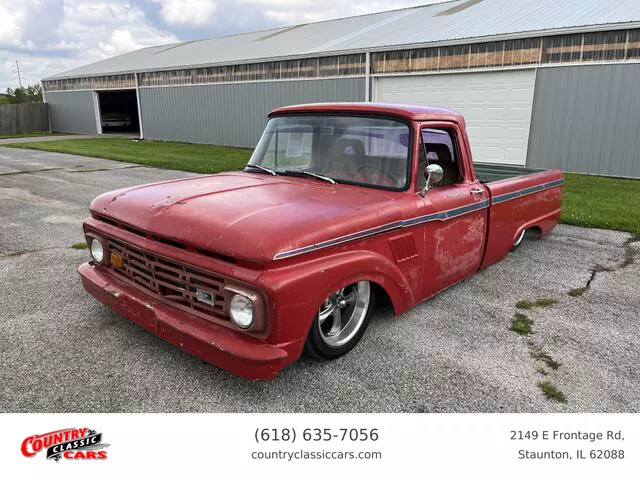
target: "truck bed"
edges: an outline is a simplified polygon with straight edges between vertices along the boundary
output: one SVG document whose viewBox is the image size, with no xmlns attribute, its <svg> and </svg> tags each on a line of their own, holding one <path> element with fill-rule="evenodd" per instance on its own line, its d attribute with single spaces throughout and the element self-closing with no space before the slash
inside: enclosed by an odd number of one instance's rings
<svg viewBox="0 0 640 480">
<path fill-rule="evenodd" d="M 484 164 L 474 163 L 474 167 L 476 174 L 476 176 L 480 182 L 484 184 L 496 181 L 543 171 L 543 170 L 517 166 L 490 164 Z"/>
<path fill-rule="evenodd" d="M 482 266 L 485 267 L 499 260 L 511 249 L 514 241 L 522 230 L 533 229 L 540 235 L 545 235 L 559 222 L 562 197 L 563 176 L 560 170 L 543 170 L 520 167 L 476 164 L 475 169 L 477 178 L 488 191 L 490 196 L 489 223 L 486 248 Z"/>
</svg>

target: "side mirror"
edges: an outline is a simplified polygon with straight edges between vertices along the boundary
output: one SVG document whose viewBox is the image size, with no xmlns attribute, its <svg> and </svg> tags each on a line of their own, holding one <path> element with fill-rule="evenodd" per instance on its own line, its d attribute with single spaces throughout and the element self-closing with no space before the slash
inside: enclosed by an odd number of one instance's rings
<svg viewBox="0 0 640 480">
<path fill-rule="evenodd" d="M 440 184 L 444 178 L 444 174 L 443 170 L 441 166 L 436 164 L 429 164 L 425 169 L 424 173 L 426 180 L 426 184 L 425 191 L 430 189 Z"/>
</svg>

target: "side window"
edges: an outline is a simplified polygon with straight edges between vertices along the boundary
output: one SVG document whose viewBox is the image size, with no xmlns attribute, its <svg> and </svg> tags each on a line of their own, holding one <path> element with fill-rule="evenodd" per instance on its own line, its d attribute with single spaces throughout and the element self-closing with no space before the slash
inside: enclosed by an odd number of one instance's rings
<svg viewBox="0 0 640 480">
<path fill-rule="evenodd" d="M 458 159 L 454 141 L 451 132 L 443 129 L 437 129 L 427 128 L 422 130 L 422 147 L 419 159 L 419 173 L 423 172 L 427 164 L 438 164 L 443 170 L 444 175 L 442 181 L 439 186 L 445 186 L 452 185 L 461 181 L 461 177 Z M 418 180 L 419 188 L 423 188 L 426 184 L 426 178 L 420 173 Z"/>
</svg>

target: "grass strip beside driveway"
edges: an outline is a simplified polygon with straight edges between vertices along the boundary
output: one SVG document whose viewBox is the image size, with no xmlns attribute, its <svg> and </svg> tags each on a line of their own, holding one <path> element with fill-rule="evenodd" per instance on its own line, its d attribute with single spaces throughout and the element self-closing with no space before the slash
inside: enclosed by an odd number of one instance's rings
<svg viewBox="0 0 640 480">
<path fill-rule="evenodd" d="M 609 229 L 631 232 L 640 232 L 640 180 L 616 178 L 565 173 L 565 187 L 561 218 L 562 223 L 586 227 Z"/>
<path fill-rule="evenodd" d="M 145 140 L 135 141 L 124 138 L 92 138 L 86 139 L 34 142 L 6 145 L 12 148 L 27 148 L 116 160 L 160 168 L 201 173 L 215 173 L 223 171 L 239 170 L 248 162 L 253 149 L 209 145 Z M 640 180 L 614 178 L 574 174 L 565 174 L 565 191 L 560 222 L 579 226 L 618 230 L 633 232 L 640 232 Z"/>
<path fill-rule="evenodd" d="M 92 138 L 90 139 L 66 140 L 42 142 L 31 142 L 7 145 L 12 148 L 25 148 L 116 160 L 153 167 L 174 170 L 180 170 L 199 173 L 215 173 L 223 171 L 240 170 L 249 160 L 253 149 L 197 144 L 145 140 L 137 141 L 124 138 Z"/>
</svg>

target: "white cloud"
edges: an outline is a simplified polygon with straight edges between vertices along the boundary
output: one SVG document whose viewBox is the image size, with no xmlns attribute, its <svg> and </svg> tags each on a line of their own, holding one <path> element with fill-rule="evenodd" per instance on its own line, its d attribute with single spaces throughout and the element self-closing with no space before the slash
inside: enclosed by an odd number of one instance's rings
<svg viewBox="0 0 640 480">
<path fill-rule="evenodd" d="M 59 36 L 68 42 L 83 46 L 86 50 L 85 56 L 98 60 L 148 46 L 179 41 L 174 35 L 161 31 L 150 24 L 145 15 L 144 11 L 135 6 L 124 1 L 105 2 L 99 1 L 65 0 L 64 5 L 64 17 L 57 30 Z"/>
<path fill-rule="evenodd" d="M 99 45 L 102 50 L 109 56 L 113 56 L 142 48 L 142 45 L 137 42 L 130 31 L 117 29 L 112 32 L 109 42 L 100 42 Z"/>
<path fill-rule="evenodd" d="M 57 0 L 44 2 L 39 0 L 0 0 L 0 91 L 17 86 L 17 78 L 11 66 L 16 59 L 20 61 L 26 83 L 34 83 L 47 76 L 147 46 L 178 42 L 178 38 L 174 34 L 153 25 L 143 10 L 130 0 Z"/>
<path fill-rule="evenodd" d="M 0 47 L 5 46 L 12 46 L 16 47 L 21 45 L 23 40 L 23 31 L 26 15 L 24 7 L 21 8 L 19 3 L 15 2 L 6 2 L 6 5 L 0 4 Z"/>
<path fill-rule="evenodd" d="M 153 0 L 157 3 L 161 4 L 161 9 L 160 11 L 162 19 L 169 25 L 179 25 L 186 26 L 190 25 L 197 26 L 205 25 L 213 21 L 217 8 L 217 2 L 214 0 Z"/>
</svg>

